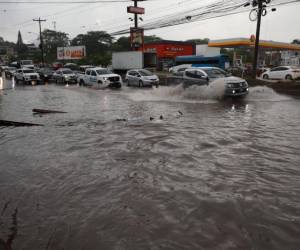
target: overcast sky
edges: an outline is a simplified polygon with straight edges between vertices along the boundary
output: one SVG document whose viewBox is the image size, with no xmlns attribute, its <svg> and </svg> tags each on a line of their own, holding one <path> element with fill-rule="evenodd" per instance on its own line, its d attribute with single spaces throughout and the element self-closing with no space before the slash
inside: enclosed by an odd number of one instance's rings
<svg viewBox="0 0 300 250">
<path fill-rule="evenodd" d="M 18 29 L 20 30 L 25 41 L 30 42 L 34 41 L 37 37 L 38 27 L 38 23 L 34 23 L 31 19 L 40 17 L 48 20 L 43 24 L 43 28 L 47 28 L 54 29 L 54 22 L 56 22 L 56 30 L 68 33 L 71 39 L 78 34 L 84 33 L 90 30 L 104 30 L 108 32 L 116 31 L 128 27 L 134 24 L 127 19 L 132 15 L 126 13 L 126 7 L 131 3 L 118 3 L 66 4 L 0 4 L 0 34 L 5 40 L 16 41 Z M 250 37 L 251 34 L 255 34 L 256 23 L 249 21 L 249 12 L 203 21 L 155 30 L 147 31 L 145 35 L 156 35 L 165 39 L 178 40 L 183 40 L 195 38 L 200 38 L 221 39 L 239 37 Z M 290 42 L 296 38 L 300 38 L 300 30 L 299 26 L 300 20 L 300 3 L 277 7 L 277 11 L 268 13 L 267 17 L 263 17 L 261 39 L 286 42 Z M 145 23 L 159 17 L 208 4 L 218 0 L 163 0 L 159 1 L 143 2 L 138 5 L 146 7 L 146 13 L 143 17 Z"/>
</svg>

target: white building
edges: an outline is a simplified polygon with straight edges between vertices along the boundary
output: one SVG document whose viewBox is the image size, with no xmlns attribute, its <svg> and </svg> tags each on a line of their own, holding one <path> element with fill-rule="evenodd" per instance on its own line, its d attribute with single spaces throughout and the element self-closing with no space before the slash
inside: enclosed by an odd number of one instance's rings
<svg viewBox="0 0 300 250">
<path fill-rule="evenodd" d="M 285 65 L 298 66 L 300 65 L 300 52 L 294 51 L 282 51 L 281 54 L 281 65 Z"/>
</svg>

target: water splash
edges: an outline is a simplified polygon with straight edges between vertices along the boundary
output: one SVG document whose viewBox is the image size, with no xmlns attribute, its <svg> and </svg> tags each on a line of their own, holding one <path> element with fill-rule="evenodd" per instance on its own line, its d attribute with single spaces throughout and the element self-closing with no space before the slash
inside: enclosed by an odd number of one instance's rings
<svg viewBox="0 0 300 250">
<path fill-rule="evenodd" d="M 255 86 L 257 87 L 253 87 L 249 88 L 249 93 L 247 97 L 246 98 L 247 101 L 282 101 L 291 100 L 291 97 L 286 96 L 278 94 L 278 93 L 271 88 L 264 86 Z"/>
<path fill-rule="evenodd" d="M 163 86 L 154 89 L 128 93 L 129 98 L 135 101 L 160 101 L 183 102 L 190 102 L 195 103 L 193 102 L 208 103 L 214 103 L 223 98 L 225 91 L 225 83 L 223 79 L 219 79 L 207 85 L 202 86 L 194 85 L 184 89 L 183 83 L 175 86 Z"/>
</svg>

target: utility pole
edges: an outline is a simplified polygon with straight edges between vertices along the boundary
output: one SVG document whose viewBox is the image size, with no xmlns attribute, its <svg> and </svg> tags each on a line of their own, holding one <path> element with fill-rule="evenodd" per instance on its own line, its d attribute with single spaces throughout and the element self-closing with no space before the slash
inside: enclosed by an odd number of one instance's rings
<svg viewBox="0 0 300 250">
<path fill-rule="evenodd" d="M 141 44 L 143 47 L 143 29 L 139 29 L 138 24 L 138 20 L 139 18 L 142 22 L 143 19 L 138 17 L 138 15 L 145 14 L 145 9 L 140 7 L 138 7 L 138 2 L 145 1 L 147 0 L 131 0 L 134 2 L 134 6 L 128 6 L 127 9 L 127 13 L 135 14 L 134 15 L 134 19 L 130 18 L 129 19 L 129 20 L 134 21 L 134 27 L 132 28 L 130 28 L 130 33 L 132 49 L 137 51 L 140 46 Z M 142 42 L 134 42 L 134 40 L 142 40 Z M 132 44 L 138 44 L 138 46 L 134 45 Z M 140 39 L 135 39 L 138 37 Z"/>
<path fill-rule="evenodd" d="M 253 70 L 253 76 L 252 74 L 253 79 L 256 79 L 257 71 L 258 58 L 259 52 L 259 45 L 260 35 L 261 21 L 263 6 L 263 0 L 258 0 L 258 10 L 256 34 L 255 45 L 254 53 Z"/>
<path fill-rule="evenodd" d="M 260 36 L 261 20 L 262 16 L 266 16 L 267 14 L 267 4 L 271 4 L 269 3 L 273 0 L 252 0 L 252 4 L 253 8 L 250 13 L 250 17 L 249 15 L 251 21 L 255 21 L 257 20 L 256 34 L 255 41 L 254 58 L 253 65 L 252 77 L 255 79 L 257 74 L 257 68 L 259 56 L 259 46 Z M 255 16 L 252 20 L 251 18 L 251 14 L 254 13 L 255 13 Z M 246 7 L 250 5 L 250 0 L 249 2 L 245 4 L 245 8 Z M 276 8 L 272 8 L 271 11 L 276 11 Z"/>
<path fill-rule="evenodd" d="M 42 64 L 44 67 L 44 52 L 43 39 L 42 35 L 41 22 L 46 22 L 45 18 L 43 21 L 39 16 L 39 19 L 33 19 L 33 21 L 39 22 L 39 26 L 40 38 L 40 46 L 42 57 Z"/>
<path fill-rule="evenodd" d="M 138 14 L 136 13 L 135 12 L 134 17 L 135 28 L 138 28 Z M 134 0 L 134 7 L 138 7 L 138 0 Z"/>
<path fill-rule="evenodd" d="M 51 22 L 53 23 L 54 30 L 56 31 L 56 21 Z"/>
</svg>

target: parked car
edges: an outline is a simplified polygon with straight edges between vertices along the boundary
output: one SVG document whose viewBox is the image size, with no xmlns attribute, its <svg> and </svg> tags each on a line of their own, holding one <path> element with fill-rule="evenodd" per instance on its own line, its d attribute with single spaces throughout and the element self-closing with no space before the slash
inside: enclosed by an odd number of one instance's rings
<svg viewBox="0 0 300 250">
<path fill-rule="evenodd" d="M 122 79 L 120 75 L 112 73 L 111 71 L 105 68 L 96 67 L 94 68 L 90 68 L 86 70 L 84 75 L 80 76 L 79 81 L 80 85 L 84 85 L 91 86 L 98 88 L 120 88 L 122 85 Z"/>
<path fill-rule="evenodd" d="M 180 65 L 174 66 L 170 68 L 169 67 L 169 72 L 173 74 L 174 75 L 179 76 L 183 76 L 183 71 L 184 73 L 185 69 L 192 67 L 192 64 L 184 64 Z"/>
<path fill-rule="evenodd" d="M 39 73 L 41 80 L 45 81 L 43 82 L 48 81 L 51 79 L 52 79 L 52 78 L 54 71 L 50 68 L 40 68 L 37 72 Z"/>
<path fill-rule="evenodd" d="M 5 71 L 8 67 L 9 66 L 3 65 L 0 66 L 0 71 L 1 73 Z"/>
<path fill-rule="evenodd" d="M 17 68 L 15 67 L 8 67 L 4 70 L 5 78 L 10 79 L 13 77 L 16 72 Z"/>
<path fill-rule="evenodd" d="M 288 80 L 292 80 L 300 78 L 300 68 L 293 66 L 281 66 L 273 68 L 269 70 L 268 70 L 262 74 L 263 79 L 269 79 Z"/>
<path fill-rule="evenodd" d="M 35 68 L 34 64 L 32 60 L 21 60 L 18 62 L 19 68 L 24 68 L 35 69 Z"/>
<path fill-rule="evenodd" d="M 190 68 L 185 70 L 183 78 L 185 87 L 188 87 L 192 85 L 208 85 L 217 79 L 224 79 L 225 85 L 226 83 L 225 90 L 225 97 L 235 97 L 244 96 L 248 94 L 248 85 L 247 81 L 239 77 L 232 76 L 223 70 L 219 68 L 215 67 L 203 67 L 199 68 Z"/>
<path fill-rule="evenodd" d="M 70 83 L 76 84 L 77 82 L 76 76 L 73 71 L 67 68 L 60 68 L 54 72 L 52 77 L 55 82 L 58 83 L 68 84 L 68 83 L 72 84 Z"/>
<path fill-rule="evenodd" d="M 79 68 L 77 64 L 73 63 L 66 63 L 64 66 L 64 68 L 67 68 L 72 70 L 73 71 L 80 69 Z"/>
<path fill-rule="evenodd" d="M 52 65 L 53 70 L 57 70 L 61 68 L 63 68 L 63 64 L 59 62 L 54 62 Z"/>
<path fill-rule="evenodd" d="M 95 66 L 89 65 L 82 65 L 80 66 L 79 67 L 79 71 L 80 71 L 84 74 L 86 70 L 87 69 L 91 68 L 95 68 Z"/>
<path fill-rule="evenodd" d="M 125 81 L 127 84 L 127 86 L 140 86 L 138 87 L 151 86 L 151 88 L 154 84 L 157 88 L 159 84 L 159 80 L 158 76 L 147 70 L 143 69 L 136 69 L 134 70 L 129 70 L 126 75 L 125 80 Z"/>
<path fill-rule="evenodd" d="M 33 84 L 31 85 L 39 84 L 41 81 L 39 74 L 37 73 L 32 69 L 23 68 L 21 69 L 17 69 L 15 75 L 15 80 L 18 85 L 19 82 L 23 82 L 25 84 Z"/>
</svg>

